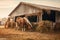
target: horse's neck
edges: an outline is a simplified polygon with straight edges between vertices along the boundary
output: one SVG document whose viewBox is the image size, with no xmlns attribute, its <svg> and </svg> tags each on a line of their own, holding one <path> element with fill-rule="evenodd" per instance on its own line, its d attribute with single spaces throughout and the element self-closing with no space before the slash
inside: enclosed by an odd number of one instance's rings
<svg viewBox="0 0 60 40">
<path fill-rule="evenodd" d="M 20 22 L 23 22 L 25 20 L 21 19 Z"/>
</svg>

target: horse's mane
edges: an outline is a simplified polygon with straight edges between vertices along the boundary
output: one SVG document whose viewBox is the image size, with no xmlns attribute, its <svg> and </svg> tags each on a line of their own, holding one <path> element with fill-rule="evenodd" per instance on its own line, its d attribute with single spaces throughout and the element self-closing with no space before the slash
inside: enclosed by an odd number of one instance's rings
<svg viewBox="0 0 60 40">
<path fill-rule="evenodd" d="M 24 18 L 25 22 L 30 25 L 31 25 L 32 28 L 32 25 L 29 20 L 25 17 Z"/>
</svg>

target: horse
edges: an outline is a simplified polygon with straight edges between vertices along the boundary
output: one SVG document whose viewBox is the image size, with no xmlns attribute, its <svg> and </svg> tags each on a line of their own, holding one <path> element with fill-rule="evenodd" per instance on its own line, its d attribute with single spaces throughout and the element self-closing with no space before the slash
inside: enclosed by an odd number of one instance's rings
<svg viewBox="0 0 60 40">
<path fill-rule="evenodd" d="M 26 27 L 28 31 L 29 29 L 31 32 L 32 29 L 32 25 L 29 20 L 25 17 L 23 18 L 25 22 L 25 25 L 28 27 Z"/>
<path fill-rule="evenodd" d="M 16 24 L 13 20 L 12 21 L 9 17 L 5 23 L 5 28 L 13 28 L 17 25 Z"/>
<path fill-rule="evenodd" d="M 10 21 L 11 27 L 9 28 L 15 28 L 16 26 L 16 22 L 11 19 Z"/>
<path fill-rule="evenodd" d="M 20 17 L 17 17 L 16 22 L 17 26 L 16 24 L 17 29 L 21 29 L 22 31 L 26 31 L 28 28 L 30 31 L 31 27 L 30 23 L 27 18 L 23 17 L 24 18 Z"/>
<path fill-rule="evenodd" d="M 24 18 L 18 17 L 17 17 L 16 20 L 16 27 L 18 30 L 23 28 L 23 22 L 24 24 L 23 19 Z"/>
<path fill-rule="evenodd" d="M 6 20 L 4 27 L 5 25 L 5 29 L 6 28 L 10 27 L 10 18 L 8 18 L 7 21 Z"/>
</svg>

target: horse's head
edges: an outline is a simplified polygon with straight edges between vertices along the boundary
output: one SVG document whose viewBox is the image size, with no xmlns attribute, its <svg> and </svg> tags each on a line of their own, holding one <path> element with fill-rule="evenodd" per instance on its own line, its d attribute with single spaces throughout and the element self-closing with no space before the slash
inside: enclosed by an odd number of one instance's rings
<svg viewBox="0 0 60 40">
<path fill-rule="evenodd" d="M 16 20 L 16 22 L 20 22 L 20 17 L 17 17 Z"/>
</svg>

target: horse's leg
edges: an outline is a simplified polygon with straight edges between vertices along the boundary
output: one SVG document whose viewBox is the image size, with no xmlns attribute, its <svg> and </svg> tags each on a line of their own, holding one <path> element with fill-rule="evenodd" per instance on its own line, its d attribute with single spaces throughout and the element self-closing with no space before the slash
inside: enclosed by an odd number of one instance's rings
<svg viewBox="0 0 60 40">
<path fill-rule="evenodd" d="M 25 25 L 23 26 L 24 28 L 24 32 L 26 30 Z"/>
<path fill-rule="evenodd" d="M 18 30 L 18 26 L 16 22 L 16 28 L 15 26 L 16 30 Z"/>
<path fill-rule="evenodd" d="M 7 28 L 7 25 L 5 25 L 5 28 Z"/>
<path fill-rule="evenodd" d="M 14 21 L 14 29 L 16 27 L 16 23 Z"/>
<path fill-rule="evenodd" d="M 6 29 L 6 24 L 4 26 Z"/>
<path fill-rule="evenodd" d="M 21 30 L 24 31 L 23 25 L 22 27 L 21 25 Z"/>
<path fill-rule="evenodd" d="M 4 26 L 6 29 L 7 23 L 7 21 Z"/>
<path fill-rule="evenodd" d="M 8 28 L 9 27 L 9 23 L 7 22 L 6 24 L 6 28 Z"/>
<path fill-rule="evenodd" d="M 26 27 L 25 29 L 25 25 L 22 25 L 22 31 L 25 31 Z"/>
<path fill-rule="evenodd" d="M 22 31 L 25 31 L 23 29 L 22 27 Z"/>
<path fill-rule="evenodd" d="M 8 22 L 5 26 L 5 28 L 8 28 L 9 24 L 8 26 Z"/>
</svg>

